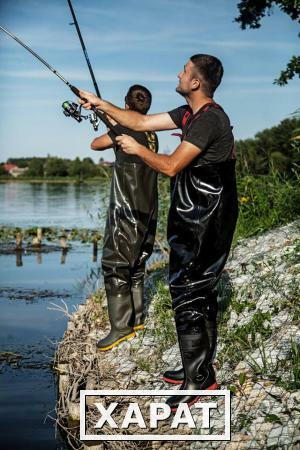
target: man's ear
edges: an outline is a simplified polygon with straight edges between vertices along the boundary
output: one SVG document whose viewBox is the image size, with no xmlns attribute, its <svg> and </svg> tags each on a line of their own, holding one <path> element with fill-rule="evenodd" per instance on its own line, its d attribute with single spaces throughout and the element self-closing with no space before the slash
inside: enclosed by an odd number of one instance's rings
<svg viewBox="0 0 300 450">
<path fill-rule="evenodd" d="M 193 91 L 200 89 L 201 87 L 201 81 L 199 79 L 195 78 L 193 78 L 192 81 L 192 90 L 195 90 Z"/>
<path fill-rule="evenodd" d="M 125 104 L 125 110 L 128 110 L 129 108 L 129 106 L 126 102 Z"/>
</svg>

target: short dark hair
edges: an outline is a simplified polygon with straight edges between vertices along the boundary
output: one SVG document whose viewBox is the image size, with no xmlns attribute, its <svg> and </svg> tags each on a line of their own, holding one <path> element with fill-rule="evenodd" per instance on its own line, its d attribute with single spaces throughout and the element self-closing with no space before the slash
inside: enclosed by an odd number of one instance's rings
<svg viewBox="0 0 300 450">
<path fill-rule="evenodd" d="M 195 66 L 196 70 L 198 74 L 201 78 L 203 83 L 203 89 L 206 95 L 210 97 L 213 97 L 214 92 L 221 82 L 224 70 L 221 61 L 217 58 L 213 56 L 204 54 L 195 54 L 190 59 Z"/>
<path fill-rule="evenodd" d="M 125 101 L 131 110 L 137 111 L 143 114 L 146 114 L 151 106 L 152 98 L 151 92 L 145 87 L 140 85 L 134 85 L 129 88 L 129 89 L 127 94 L 125 98 Z"/>
</svg>

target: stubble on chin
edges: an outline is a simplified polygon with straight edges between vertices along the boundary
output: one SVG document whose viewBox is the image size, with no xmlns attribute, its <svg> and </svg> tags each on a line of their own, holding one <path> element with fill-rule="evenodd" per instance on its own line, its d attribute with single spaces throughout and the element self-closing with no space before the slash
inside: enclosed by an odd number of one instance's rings
<svg viewBox="0 0 300 450">
<path fill-rule="evenodd" d="M 176 92 L 185 98 L 186 94 L 181 88 L 180 85 L 178 85 L 175 90 Z"/>
</svg>

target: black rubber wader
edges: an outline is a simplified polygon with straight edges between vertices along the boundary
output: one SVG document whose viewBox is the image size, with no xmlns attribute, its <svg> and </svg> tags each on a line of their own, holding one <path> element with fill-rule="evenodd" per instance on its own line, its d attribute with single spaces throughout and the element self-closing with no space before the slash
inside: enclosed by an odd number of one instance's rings
<svg viewBox="0 0 300 450">
<path fill-rule="evenodd" d="M 152 252 L 154 243 L 157 220 L 157 173 L 143 163 L 121 163 L 115 162 L 111 185 L 110 200 L 104 239 L 102 265 L 108 304 L 108 312 L 111 326 L 111 330 L 108 336 L 97 343 L 98 350 L 108 350 L 122 341 L 135 335 L 135 330 L 143 327 L 144 280 L 145 264 Z"/>
<path fill-rule="evenodd" d="M 217 331 L 216 321 L 217 311 L 217 299 L 216 286 L 229 254 L 238 215 L 238 208 L 235 171 L 235 160 L 231 159 L 225 162 L 214 164 L 203 164 L 198 157 L 191 165 L 187 167 L 172 180 L 172 192 L 168 226 L 168 239 L 171 250 L 170 255 L 169 280 L 176 325 L 183 365 L 183 371 L 167 371 L 163 376 L 170 382 L 184 381 L 180 389 L 209 389 L 216 387 L 215 375 L 212 366 L 212 362 L 216 347 Z M 172 409 L 176 410 L 179 402 L 186 402 L 192 405 L 197 399 L 191 396 L 177 396 L 169 398 L 168 402 Z"/>
<path fill-rule="evenodd" d="M 212 364 L 216 353 L 217 329 L 216 317 L 217 315 L 217 292 L 213 292 L 213 297 L 209 300 L 209 304 L 206 304 L 206 306 L 200 307 L 201 312 L 201 316 L 203 316 L 202 326 L 205 328 L 207 335 L 207 339 L 209 355 L 209 364 L 213 365 Z M 181 384 L 184 382 L 185 376 L 184 368 L 183 367 L 177 370 L 168 370 L 164 372 L 163 377 L 163 381 L 173 384 Z M 197 315 L 195 314 L 194 307 L 192 307 L 191 311 L 183 309 L 183 314 L 179 315 L 177 312 L 177 322 L 182 321 L 185 326 L 186 323 L 189 328 L 191 324 L 191 316 L 193 315 L 195 320 Z M 181 350 L 180 340 L 179 338 L 179 345 Z M 185 328 L 182 332 L 186 332 Z M 199 323 L 197 326 L 199 327 Z M 195 323 L 194 326 L 195 329 Z"/>
</svg>

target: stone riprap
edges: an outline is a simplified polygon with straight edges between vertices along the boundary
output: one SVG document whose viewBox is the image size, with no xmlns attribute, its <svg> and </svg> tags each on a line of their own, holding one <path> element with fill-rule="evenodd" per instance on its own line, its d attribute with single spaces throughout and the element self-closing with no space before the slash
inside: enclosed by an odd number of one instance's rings
<svg viewBox="0 0 300 450">
<path fill-rule="evenodd" d="M 222 389 L 229 389 L 232 393 L 231 424 L 231 441 L 191 442 L 127 442 L 126 447 L 120 442 L 107 442 L 88 447 L 78 440 L 79 389 L 164 389 L 173 388 L 161 381 L 161 373 L 168 367 L 180 367 L 180 353 L 176 342 L 170 302 L 167 292 L 166 269 L 148 274 L 148 313 L 145 331 L 138 334 L 136 338 L 104 353 L 96 352 L 96 342 L 106 334 L 108 329 L 105 295 L 102 290 L 91 297 L 70 316 L 68 328 L 57 350 L 55 366 L 59 376 L 58 421 L 67 431 L 67 437 L 73 448 L 116 449 L 205 449 L 209 448 L 222 450 L 247 449 L 291 450 L 300 449 L 300 434 L 299 430 L 300 414 L 300 357 L 299 306 L 300 242 L 299 237 L 300 221 L 275 229 L 257 237 L 239 241 L 232 252 L 219 284 L 219 338 L 215 363 L 218 381 Z M 91 398 L 88 405 L 87 419 L 93 424 L 95 409 Z M 216 420 L 214 424 L 214 432 L 222 432 L 223 422 Z M 161 425 L 161 433 L 167 432 L 168 424 Z"/>
</svg>

